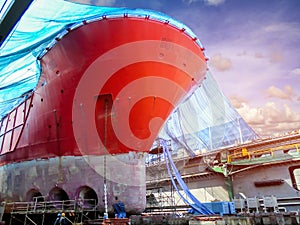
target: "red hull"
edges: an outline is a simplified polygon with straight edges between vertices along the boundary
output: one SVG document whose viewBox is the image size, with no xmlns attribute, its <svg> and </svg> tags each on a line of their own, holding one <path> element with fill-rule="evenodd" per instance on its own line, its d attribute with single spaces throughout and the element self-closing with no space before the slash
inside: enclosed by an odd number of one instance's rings
<svg viewBox="0 0 300 225">
<path fill-rule="evenodd" d="M 30 101 L 28 101 L 25 115 L 18 109 L 17 116 L 11 115 L 8 123 L 4 119 L 1 130 L 3 143 L 1 153 L 1 163 L 32 159 L 39 157 L 51 157 L 57 155 L 81 155 L 82 150 L 86 154 L 104 154 L 99 148 L 98 137 L 105 143 L 110 154 L 132 151 L 148 151 L 152 144 L 161 126 L 170 113 L 187 92 L 204 78 L 206 69 L 205 58 L 201 49 L 194 40 L 183 32 L 167 24 L 161 22 L 138 18 L 117 18 L 113 19 L 105 19 L 81 26 L 63 37 L 41 60 L 42 68 L 42 74 L 29 109 Z M 108 102 L 106 120 L 108 124 L 104 124 L 105 111 L 104 100 L 106 93 Z M 148 125 L 152 119 L 160 117 L 160 121 L 156 120 L 151 131 Z M 18 126 L 23 128 L 20 133 L 14 132 Z M 89 142 L 88 146 L 83 146 L 84 139 Z M 106 126 L 106 140 L 104 140 L 104 126 Z M 129 117 L 121 121 L 124 115 Z M 121 132 L 131 132 L 125 135 Z M 82 145 L 80 150 L 77 144 Z M 15 123 L 14 118 L 20 122 Z M 130 139 L 129 143 L 123 143 Z M 14 140 L 12 145 L 10 139 Z M 80 132 L 85 129 L 84 133 Z"/>
<path fill-rule="evenodd" d="M 169 24 L 147 18 L 133 18 L 126 16 L 118 18 L 107 19 L 86 23 L 75 29 L 70 31 L 55 43 L 40 60 L 42 67 L 42 75 L 33 95 L 13 111 L 2 121 L 0 144 L 1 148 L 0 163 L 5 164 L 33 160 L 60 157 L 88 155 L 106 155 L 125 154 L 131 152 L 148 152 L 162 125 L 177 104 L 204 78 L 206 70 L 206 60 L 201 48 L 194 39 L 181 30 Z M 74 185 L 73 180 L 69 185 Z"/>
</svg>

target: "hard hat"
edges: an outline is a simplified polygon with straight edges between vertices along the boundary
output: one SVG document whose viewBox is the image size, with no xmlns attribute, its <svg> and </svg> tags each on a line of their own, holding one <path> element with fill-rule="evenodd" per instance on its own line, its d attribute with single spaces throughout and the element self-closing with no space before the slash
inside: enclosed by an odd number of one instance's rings
<svg viewBox="0 0 300 225">
<path fill-rule="evenodd" d="M 60 214 L 63 216 L 61 217 L 65 217 L 65 213 Z"/>
<path fill-rule="evenodd" d="M 60 217 L 61 215 L 61 213 L 58 213 L 57 216 Z"/>
</svg>

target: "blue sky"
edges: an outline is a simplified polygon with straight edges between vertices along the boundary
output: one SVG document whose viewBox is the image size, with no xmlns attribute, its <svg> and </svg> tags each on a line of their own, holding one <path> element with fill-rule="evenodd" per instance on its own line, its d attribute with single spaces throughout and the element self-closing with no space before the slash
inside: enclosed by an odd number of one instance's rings
<svg viewBox="0 0 300 225">
<path fill-rule="evenodd" d="M 201 41 L 206 49 L 205 53 L 209 59 L 208 63 L 210 70 L 226 96 L 230 99 L 235 108 L 255 131 L 262 136 L 281 134 L 291 131 L 300 129 L 300 0 L 294 0 L 163 0 L 75 0 L 79 2 L 83 2 L 96 5 L 102 5 L 118 7 L 143 8 L 156 10 L 167 14 L 181 21 L 191 28 Z"/>
</svg>

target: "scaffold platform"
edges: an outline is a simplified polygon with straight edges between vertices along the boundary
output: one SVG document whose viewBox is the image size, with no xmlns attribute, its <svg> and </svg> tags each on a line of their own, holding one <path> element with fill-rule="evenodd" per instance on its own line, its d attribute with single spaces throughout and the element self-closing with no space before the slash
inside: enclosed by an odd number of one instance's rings
<svg viewBox="0 0 300 225">
<path fill-rule="evenodd" d="M 96 219 L 102 223 L 103 219 L 100 215 L 97 205 L 97 201 L 94 199 L 86 199 L 64 200 L 60 200 L 44 201 L 40 198 L 35 198 L 34 201 L 24 202 L 14 202 L 6 203 L 4 207 L 3 213 L 9 216 L 9 225 L 19 224 L 23 224 L 46 225 L 51 224 L 47 217 L 52 219 L 59 213 L 65 213 L 65 217 L 69 224 L 84 224 L 84 222 L 92 221 Z"/>
</svg>

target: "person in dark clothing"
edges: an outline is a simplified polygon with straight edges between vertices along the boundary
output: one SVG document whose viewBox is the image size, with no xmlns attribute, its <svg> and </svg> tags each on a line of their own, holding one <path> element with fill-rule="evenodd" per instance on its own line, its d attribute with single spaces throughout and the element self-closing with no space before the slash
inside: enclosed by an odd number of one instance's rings
<svg viewBox="0 0 300 225">
<path fill-rule="evenodd" d="M 58 213 L 57 217 L 54 223 L 54 225 L 66 225 L 67 223 L 65 216 L 65 213 Z"/>
<path fill-rule="evenodd" d="M 60 225 L 66 225 L 67 224 L 67 220 L 65 216 L 65 213 L 62 213 L 60 220 Z"/>
<path fill-rule="evenodd" d="M 54 223 L 54 225 L 59 225 L 60 223 L 61 213 L 58 213 L 57 217 Z"/>
</svg>

